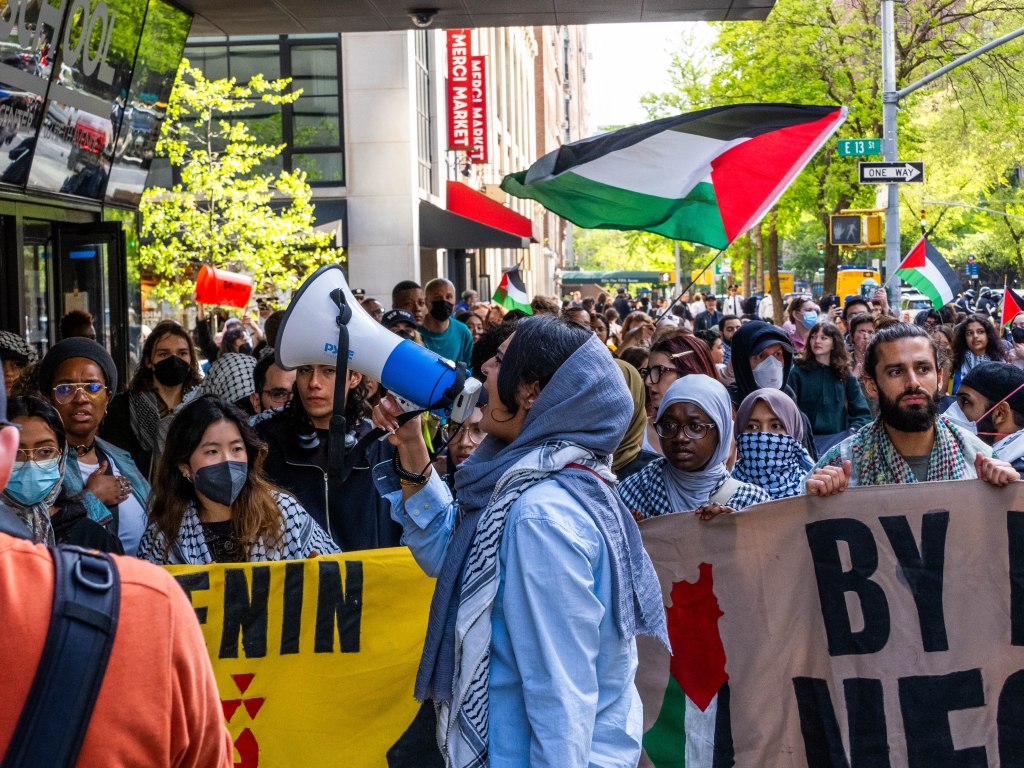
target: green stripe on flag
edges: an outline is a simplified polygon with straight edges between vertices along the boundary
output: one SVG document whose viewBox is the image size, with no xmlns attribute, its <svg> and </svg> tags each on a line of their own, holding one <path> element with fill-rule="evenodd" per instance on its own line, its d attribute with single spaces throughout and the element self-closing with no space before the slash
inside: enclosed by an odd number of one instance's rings
<svg viewBox="0 0 1024 768">
<path fill-rule="evenodd" d="M 526 170 L 505 177 L 500 188 L 514 196 L 533 199 L 548 208 L 572 211 L 572 215 L 559 214 L 580 227 L 651 231 L 673 239 L 700 243 L 715 248 L 726 248 L 728 242 L 713 185 L 708 182 L 698 182 L 682 199 L 671 199 L 622 189 L 585 178 L 572 172 L 565 172 L 549 180 L 529 185 L 525 184 Z"/>
<path fill-rule="evenodd" d="M 686 744 L 685 725 L 686 697 L 678 682 L 670 675 L 658 719 L 643 736 L 643 747 L 655 768 L 685 768 L 685 748 Z"/>
<path fill-rule="evenodd" d="M 934 308 L 938 308 L 943 306 L 947 303 L 947 299 L 945 299 L 927 275 L 916 269 L 898 270 L 898 276 L 903 280 L 921 292 L 931 300 Z"/>
<path fill-rule="evenodd" d="M 529 315 L 533 315 L 533 310 L 529 303 L 522 303 L 511 296 L 503 287 L 499 286 L 496 290 L 492 298 L 493 302 L 498 304 L 508 311 L 515 309 L 520 310 Z"/>
</svg>

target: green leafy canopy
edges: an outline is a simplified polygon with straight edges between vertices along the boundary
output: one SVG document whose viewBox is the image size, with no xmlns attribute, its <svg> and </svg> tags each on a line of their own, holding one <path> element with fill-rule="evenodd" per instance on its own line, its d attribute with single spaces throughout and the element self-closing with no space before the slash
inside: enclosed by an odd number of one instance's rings
<svg viewBox="0 0 1024 768">
<path fill-rule="evenodd" d="M 276 294 L 296 288 L 304 276 L 317 267 L 341 259 L 341 254 L 332 246 L 333 234 L 316 232 L 310 187 L 302 170 L 269 173 L 262 169 L 283 151 L 284 145 L 258 143 L 243 120 L 230 121 L 230 116 L 254 108 L 258 102 L 280 105 L 298 100 L 301 91 L 288 91 L 290 79 L 268 80 L 258 73 L 242 86 L 234 78 L 209 80 L 185 58 L 181 63 L 156 152 L 167 157 L 182 179 L 170 189 L 147 188 L 140 205 L 143 244 L 140 250 L 140 266 L 159 279 L 153 293 L 174 303 L 189 300 L 194 288 L 188 277 L 200 263 L 253 276 L 256 293 Z"/>
</svg>

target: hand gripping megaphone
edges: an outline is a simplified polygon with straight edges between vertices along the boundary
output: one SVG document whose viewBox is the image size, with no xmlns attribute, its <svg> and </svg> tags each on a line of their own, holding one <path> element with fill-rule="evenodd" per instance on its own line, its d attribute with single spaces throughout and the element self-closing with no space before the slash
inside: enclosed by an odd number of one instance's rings
<svg viewBox="0 0 1024 768">
<path fill-rule="evenodd" d="M 456 364 L 384 328 L 362 308 L 351 292 L 340 265 L 332 264 L 320 268 L 308 278 L 293 297 L 278 331 L 275 351 L 277 364 L 287 371 L 306 365 L 338 366 L 339 322 L 346 325 L 349 339 L 348 364 L 350 368 L 378 381 L 390 392 L 425 409 L 449 411 L 451 420 L 460 423 L 474 409 L 480 390 L 480 383 L 460 373 Z"/>
</svg>

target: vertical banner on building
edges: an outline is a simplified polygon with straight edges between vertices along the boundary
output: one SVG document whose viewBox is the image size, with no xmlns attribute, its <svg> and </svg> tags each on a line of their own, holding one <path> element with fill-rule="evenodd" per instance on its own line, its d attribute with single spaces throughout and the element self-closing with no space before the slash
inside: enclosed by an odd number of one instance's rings
<svg viewBox="0 0 1024 768">
<path fill-rule="evenodd" d="M 471 146 L 469 157 L 472 162 L 478 164 L 487 163 L 489 157 L 487 141 L 488 136 L 485 61 L 485 56 L 473 55 L 470 59 L 470 95 L 471 117 Z"/>
<path fill-rule="evenodd" d="M 471 29 L 448 29 L 447 34 L 447 106 L 448 148 L 468 150 L 472 147 L 472 129 L 470 79 L 470 62 L 472 55 Z"/>
</svg>

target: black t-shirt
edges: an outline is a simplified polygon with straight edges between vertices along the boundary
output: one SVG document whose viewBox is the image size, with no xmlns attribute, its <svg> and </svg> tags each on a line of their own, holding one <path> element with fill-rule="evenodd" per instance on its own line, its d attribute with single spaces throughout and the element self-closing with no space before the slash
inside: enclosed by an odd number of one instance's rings
<svg viewBox="0 0 1024 768">
<path fill-rule="evenodd" d="M 202 527 L 206 543 L 214 562 L 223 563 L 245 562 L 245 553 L 244 548 L 238 540 L 233 529 L 233 523 L 231 519 L 223 521 L 213 522 L 203 522 Z"/>
</svg>

